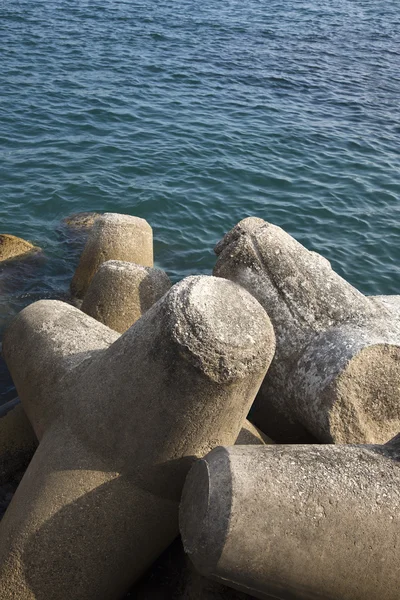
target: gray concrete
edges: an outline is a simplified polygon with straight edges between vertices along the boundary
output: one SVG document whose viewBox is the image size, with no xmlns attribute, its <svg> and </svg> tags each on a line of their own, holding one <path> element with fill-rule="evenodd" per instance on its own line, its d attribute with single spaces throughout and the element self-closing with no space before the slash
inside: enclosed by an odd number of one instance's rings
<svg viewBox="0 0 400 600">
<path fill-rule="evenodd" d="M 41 443 L 0 525 L 0 600 L 114 600 L 124 594 L 178 534 L 178 505 L 185 477 L 195 457 L 204 455 L 216 445 L 234 442 L 272 358 L 275 343 L 273 330 L 267 315 L 257 301 L 243 289 L 230 282 L 216 278 L 202 276 L 188 278 L 176 285 L 122 336 L 71 306 L 57 301 L 40 301 L 23 310 L 11 324 L 4 337 L 3 352 L 25 409 Z"/>
<path fill-rule="evenodd" d="M 214 274 L 235 281 L 253 294 L 267 311 L 273 324 L 277 339 L 276 354 L 253 408 L 251 418 L 259 428 L 278 442 L 305 442 L 318 440 L 330 443 L 385 443 L 400 427 L 399 383 L 400 379 L 400 320 L 394 317 L 393 309 L 386 304 L 364 296 L 334 272 L 328 261 L 314 252 L 310 252 L 280 228 L 255 218 L 248 218 L 239 223 L 216 247 L 218 258 Z"/>
<path fill-rule="evenodd" d="M 27 467 L 37 447 L 37 440 L 29 421 L 26 416 L 24 411 L 18 398 L 8 402 L 0 407 L 0 485 L 4 485 L 15 476 L 16 472 L 19 472 Z"/>
<path fill-rule="evenodd" d="M 113 260 L 102 264 L 92 280 L 82 304 L 81 310 L 119 333 L 123 333 L 130 327 L 157 301 L 170 289 L 171 283 L 165 272 L 160 269 L 141 266 L 133 263 Z"/>
<path fill-rule="evenodd" d="M 216 449 L 193 466 L 185 483 L 180 510 L 180 528 L 185 550 L 200 573 L 261 599 L 302 600 L 399 600 L 400 572 L 398 567 L 400 536 L 400 439 L 389 445 L 303 445 L 239 446 Z"/>
<path fill-rule="evenodd" d="M 375 296 L 369 296 L 369 299 L 374 302 L 381 303 L 387 308 L 391 310 L 398 320 L 400 317 L 400 295 L 377 295 Z"/>
<path fill-rule="evenodd" d="M 138 600 L 247 600 L 253 597 L 249 595 L 238 592 L 231 588 L 202 576 L 195 568 L 184 552 L 180 539 L 177 539 L 159 558 L 142 579 L 131 591 L 131 597 Z M 236 440 L 236 444 L 243 445 L 264 445 L 274 443 L 246 420 Z"/>
<path fill-rule="evenodd" d="M 89 234 L 88 239 L 71 284 L 71 294 L 78 298 L 83 298 L 89 286 L 91 281 L 101 264 L 109 260 L 118 260 L 136 263 L 145 266 L 153 267 L 153 240 L 152 229 L 145 219 L 114 213 L 106 213 L 95 220 Z"/>
</svg>

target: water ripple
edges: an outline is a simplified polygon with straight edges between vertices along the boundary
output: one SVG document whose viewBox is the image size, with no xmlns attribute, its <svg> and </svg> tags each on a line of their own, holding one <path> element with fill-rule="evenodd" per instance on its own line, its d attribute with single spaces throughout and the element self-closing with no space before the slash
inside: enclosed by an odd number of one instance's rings
<svg viewBox="0 0 400 600">
<path fill-rule="evenodd" d="M 396 0 L 336 0 L 323 4 L 304 0 L 266 3 L 259 0 L 195 3 L 189 0 L 116 1 L 21 0 L 15 4 L 0 0 L 0 45 L 2 60 L 0 75 L 0 165 L 1 186 L 0 215 L 3 230 L 32 240 L 46 249 L 47 261 L 3 295 L 0 313 L 4 322 L 19 308 L 42 292 L 56 295 L 67 288 L 80 248 L 68 245 L 56 226 L 64 215 L 78 211 L 103 210 L 125 212 L 147 218 L 154 227 L 157 262 L 176 280 L 191 273 L 210 273 L 214 262 L 212 246 L 238 219 L 251 214 L 265 218 L 287 229 L 308 247 L 323 253 L 343 276 L 365 293 L 400 293 L 399 260 L 400 165 L 398 100 L 400 93 L 400 17 Z"/>
</svg>

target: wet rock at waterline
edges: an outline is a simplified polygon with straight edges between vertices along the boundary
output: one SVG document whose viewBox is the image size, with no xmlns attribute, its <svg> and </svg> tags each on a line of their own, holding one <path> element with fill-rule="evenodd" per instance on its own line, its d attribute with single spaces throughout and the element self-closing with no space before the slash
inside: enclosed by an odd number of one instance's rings
<svg viewBox="0 0 400 600">
<path fill-rule="evenodd" d="M 387 304 L 365 297 L 333 271 L 328 261 L 314 252 L 310 252 L 280 228 L 256 218 L 246 218 L 230 231 L 216 247 L 218 258 L 213 274 L 235 281 L 254 295 L 270 315 L 277 338 L 276 354 L 252 410 L 251 418 L 258 427 L 278 442 L 314 441 L 346 443 L 350 442 L 383 443 L 392 437 L 400 428 L 399 382 L 400 378 L 400 324 Z"/>
<path fill-rule="evenodd" d="M 400 572 L 398 568 L 398 551 L 400 539 L 400 443 L 399 439 L 388 445 L 304 445 L 238 446 L 216 449 L 193 466 L 185 482 L 180 509 L 180 528 L 185 550 L 199 572 L 220 582 L 266 600 L 272 597 L 283 600 L 325 598 L 331 600 L 399 600 Z"/>
<path fill-rule="evenodd" d="M 144 266 L 153 267 L 153 238 L 152 229 L 145 219 L 113 213 L 106 213 L 96 220 L 89 234 L 88 239 L 71 283 L 71 293 L 78 298 L 83 298 L 93 278 L 101 264 L 109 260 L 118 260 L 132 262 Z"/>
<path fill-rule="evenodd" d="M 201 276 L 188 278 L 176 285 L 122 336 L 69 305 L 55 301 L 42 301 L 28 307 L 18 315 L 5 334 L 3 351 L 26 412 L 41 442 L 0 525 L 0 600 L 44 598 L 55 600 L 114 600 L 128 590 L 178 534 L 178 506 L 185 477 L 195 457 L 203 455 L 216 445 L 234 443 L 273 355 L 275 344 L 274 333 L 266 312 L 246 290 L 219 278 Z"/>
<path fill-rule="evenodd" d="M 96 220 L 100 217 L 102 213 L 94 212 L 79 212 L 81 213 L 76 213 L 64 218 L 62 221 L 63 225 L 70 230 L 75 232 L 88 231 L 92 228 Z"/>
<path fill-rule="evenodd" d="M 7 234 L 0 234 L 0 262 L 23 257 L 30 254 L 39 253 L 41 250 L 30 242 L 15 236 Z"/>
<path fill-rule="evenodd" d="M 160 269 L 145 267 L 129 262 L 113 260 L 102 264 L 93 278 L 82 303 L 81 310 L 119 333 L 123 333 L 130 327 L 157 301 L 171 288 L 171 282 L 165 272 Z"/>
</svg>

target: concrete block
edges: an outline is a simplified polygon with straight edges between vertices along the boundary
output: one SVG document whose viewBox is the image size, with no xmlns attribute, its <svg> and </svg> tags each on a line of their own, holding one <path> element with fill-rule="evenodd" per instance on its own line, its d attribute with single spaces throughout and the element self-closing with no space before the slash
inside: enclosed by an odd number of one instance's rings
<svg viewBox="0 0 400 600">
<path fill-rule="evenodd" d="M 231 282 L 217 278 L 201 276 L 188 278 L 176 285 L 122 336 L 71 306 L 57 301 L 40 301 L 23 310 L 10 325 L 4 337 L 3 352 L 26 412 L 41 442 L 0 525 L 0 600 L 40 600 L 114 600 L 122 596 L 173 540 L 178 535 L 178 505 L 185 477 L 195 457 L 201 456 L 217 445 L 234 442 L 272 358 L 275 344 L 273 330 L 266 313 L 251 295 Z"/>
<path fill-rule="evenodd" d="M 163 553 L 137 585 L 131 591 L 131 597 L 138 600 L 247 600 L 253 597 L 249 595 L 236 591 L 231 588 L 202 576 L 195 568 L 184 552 L 180 537 Z M 261 432 L 246 419 L 235 444 L 244 445 L 262 445 L 274 443 Z"/>
<path fill-rule="evenodd" d="M 136 263 L 145 266 L 153 266 L 153 242 L 152 229 L 146 220 L 136 217 L 114 213 L 106 213 L 94 221 L 92 228 L 89 233 L 87 241 L 71 284 L 71 294 L 78 298 L 83 298 L 94 276 L 101 264 L 109 260 L 118 260 Z"/>
<path fill-rule="evenodd" d="M 171 283 L 165 272 L 160 269 L 141 266 L 133 263 L 113 260 L 102 264 L 93 279 L 84 298 L 81 308 L 82 311 L 119 333 L 123 333 L 128 329 L 156 302 L 170 289 Z"/>
<path fill-rule="evenodd" d="M 395 441 L 386 445 L 304 445 L 238 446 L 216 449 L 193 465 L 185 483 L 180 510 L 180 528 L 185 550 L 199 572 L 205 576 L 261 599 L 300 600 L 399 600 L 400 572 L 398 568 L 398 551 L 400 540 L 400 436 Z"/>
<path fill-rule="evenodd" d="M 276 354 L 252 410 L 251 419 L 259 428 L 278 442 L 304 442 L 318 440 L 329 443 L 385 443 L 400 429 L 399 385 L 400 381 L 400 319 L 394 318 L 393 308 L 382 302 L 364 296 L 333 271 L 328 261 L 316 253 L 309 251 L 281 229 L 260 219 L 249 218 L 240 222 L 216 247 L 218 258 L 213 274 L 235 281 L 253 294 L 267 311 L 273 324 L 277 339 Z"/>
</svg>

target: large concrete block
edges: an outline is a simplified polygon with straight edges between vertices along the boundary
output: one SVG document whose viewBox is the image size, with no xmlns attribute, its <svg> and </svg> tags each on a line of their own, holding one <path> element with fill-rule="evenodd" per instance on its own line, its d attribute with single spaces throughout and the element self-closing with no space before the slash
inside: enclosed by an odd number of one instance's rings
<svg viewBox="0 0 400 600">
<path fill-rule="evenodd" d="M 5 334 L 3 352 L 25 409 L 41 443 L 0 525 L 0 600 L 40 600 L 114 600 L 122 595 L 178 534 L 178 503 L 186 474 L 195 457 L 203 455 L 216 445 L 234 442 L 274 353 L 274 333 L 267 314 L 251 295 L 231 282 L 217 278 L 201 276 L 188 278 L 176 285 L 122 336 L 69 305 L 56 301 L 41 301 L 28 307 L 17 316 Z"/>
<path fill-rule="evenodd" d="M 133 325 L 143 314 L 168 291 L 171 286 L 171 282 L 165 272 L 160 269 L 145 267 L 129 262 L 112 260 L 103 263 L 95 275 L 82 302 L 81 310 L 119 333 L 123 333 Z"/>
<path fill-rule="evenodd" d="M 400 535 L 400 437 L 395 442 L 385 445 L 305 445 L 239 446 L 216 449 L 193 466 L 185 482 L 180 511 L 180 528 L 185 550 L 200 573 L 261 599 L 300 600 L 399 600 L 400 574 L 398 566 Z"/>
<path fill-rule="evenodd" d="M 91 281 L 101 264 L 109 260 L 118 260 L 136 263 L 145 266 L 153 266 L 153 240 L 152 229 L 146 220 L 136 217 L 114 213 L 106 213 L 95 220 L 89 235 L 71 284 L 71 294 L 78 298 L 83 298 Z"/>
<path fill-rule="evenodd" d="M 394 304 L 365 297 L 333 271 L 328 261 L 314 252 L 310 252 L 280 228 L 255 218 L 248 218 L 239 223 L 216 247 L 218 258 L 214 274 L 237 282 L 254 295 L 270 315 L 277 338 L 276 354 L 253 408 L 251 418 L 258 427 L 278 442 L 308 441 L 317 439 L 323 442 L 384 443 L 400 429 L 399 387 L 400 383 L 400 319 L 394 317 Z"/>
</svg>

